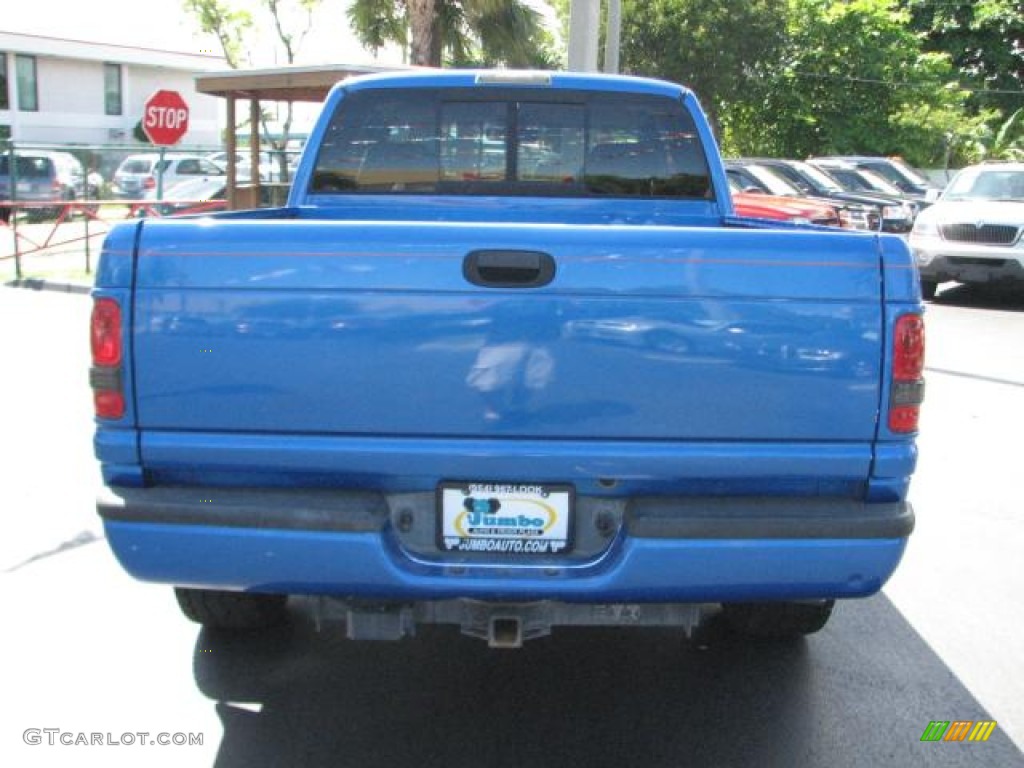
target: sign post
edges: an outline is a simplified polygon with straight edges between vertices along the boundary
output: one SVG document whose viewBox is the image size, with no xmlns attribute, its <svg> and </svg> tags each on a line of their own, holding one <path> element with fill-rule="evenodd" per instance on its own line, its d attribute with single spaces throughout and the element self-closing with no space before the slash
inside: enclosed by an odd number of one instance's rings
<svg viewBox="0 0 1024 768">
<path fill-rule="evenodd" d="M 598 43 L 601 18 L 601 0 L 570 0 L 570 20 L 568 54 L 568 70 L 578 72 L 598 72 Z"/>
<path fill-rule="evenodd" d="M 161 89 L 157 91 L 145 101 L 142 125 L 143 131 L 152 143 L 160 147 L 160 152 L 157 179 L 157 199 L 162 201 L 164 164 L 166 147 L 176 144 L 189 129 L 189 108 L 179 92 Z"/>
</svg>

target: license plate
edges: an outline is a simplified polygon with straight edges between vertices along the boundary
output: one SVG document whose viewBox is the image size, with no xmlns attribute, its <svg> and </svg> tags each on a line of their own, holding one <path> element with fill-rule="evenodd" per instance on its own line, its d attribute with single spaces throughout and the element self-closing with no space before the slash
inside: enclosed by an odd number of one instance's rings
<svg viewBox="0 0 1024 768">
<path fill-rule="evenodd" d="M 439 522 L 438 529 L 438 546 L 445 552 L 472 552 L 519 555 L 538 555 L 565 554 L 572 549 L 572 521 L 574 502 L 574 488 L 566 485 L 515 483 L 446 483 L 440 485 L 438 491 Z"/>
</svg>

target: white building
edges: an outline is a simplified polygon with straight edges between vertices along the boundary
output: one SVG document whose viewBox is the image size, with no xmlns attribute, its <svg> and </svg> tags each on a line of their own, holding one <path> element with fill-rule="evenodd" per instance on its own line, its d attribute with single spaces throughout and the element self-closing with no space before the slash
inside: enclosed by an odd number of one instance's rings
<svg viewBox="0 0 1024 768">
<path fill-rule="evenodd" d="M 221 145 L 220 110 L 217 98 L 196 93 L 195 74 L 226 67 L 223 57 L 200 53 L 186 53 L 0 31 L 0 138 L 10 138 L 19 143 L 94 145 L 135 145 L 133 133 L 142 116 L 144 101 L 159 88 L 180 92 L 190 108 L 189 129 L 178 147 L 211 147 Z"/>
</svg>

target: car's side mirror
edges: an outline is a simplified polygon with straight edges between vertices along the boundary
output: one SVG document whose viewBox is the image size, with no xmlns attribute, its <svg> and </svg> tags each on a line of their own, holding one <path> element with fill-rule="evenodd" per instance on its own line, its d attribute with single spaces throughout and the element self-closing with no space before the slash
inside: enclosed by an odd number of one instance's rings
<svg viewBox="0 0 1024 768">
<path fill-rule="evenodd" d="M 925 194 L 925 201 L 929 203 L 933 203 L 940 197 L 941 191 L 937 189 L 933 188 L 929 188 Z"/>
</svg>

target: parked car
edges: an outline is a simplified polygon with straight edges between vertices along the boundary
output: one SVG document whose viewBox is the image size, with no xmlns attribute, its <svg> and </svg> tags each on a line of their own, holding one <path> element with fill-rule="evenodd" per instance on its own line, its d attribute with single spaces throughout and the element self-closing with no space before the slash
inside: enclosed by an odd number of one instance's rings
<svg viewBox="0 0 1024 768">
<path fill-rule="evenodd" d="M 908 207 L 913 222 L 923 204 L 923 201 L 909 197 L 897 187 L 875 172 L 866 168 L 861 168 L 844 160 L 820 159 L 810 162 L 815 167 L 822 171 L 837 182 L 845 191 L 858 194 L 866 194 L 890 200 L 892 205 L 903 205 Z"/>
<path fill-rule="evenodd" d="M 227 190 L 226 177 L 222 176 L 181 180 L 166 190 L 161 200 L 157 200 L 155 189 L 148 192 L 144 199 L 148 204 L 137 207 L 134 214 L 135 218 L 146 218 L 154 215 L 163 216 L 199 214 L 227 210 Z M 261 207 L 273 205 L 273 190 L 265 187 L 261 192 Z"/>
<path fill-rule="evenodd" d="M 856 203 L 807 195 L 784 178 L 768 169 L 753 163 L 741 163 L 737 161 L 726 161 L 726 176 L 744 192 L 760 192 L 779 197 L 790 198 L 797 198 L 830 205 L 836 209 L 840 218 L 841 226 L 854 229 L 867 230 L 878 230 L 880 217 L 875 207 Z"/>
<path fill-rule="evenodd" d="M 912 168 L 899 158 L 894 157 L 861 156 L 834 156 L 826 158 L 812 158 L 812 161 L 821 160 L 837 160 L 847 162 L 858 168 L 872 171 L 880 176 L 900 190 L 902 194 L 916 201 L 924 207 L 930 192 L 934 195 L 939 189 L 933 184 L 919 171 Z"/>
<path fill-rule="evenodd" d="M 934 298 L 939 283 L 952 280 L 963 283 L 1024 282 L 1024 253 L 1021 249 L 1021 236 L 1024 229 L 1024 162 L 970 166 L 960 171 L 935 203 L 919 214 L 909 240 L 920 272 L 922 292 L 926 298 Z"/>
<path fill-rule="evenodd" d="M 282 182 L 281 168 L 278 154 L 263 150 L 259 155 L 259 179 L 263 182 Z M 251 161 L 248 149 L 242 149 L 235 152 L 236 164 L 236 179 L 242 182 L 247 182 L 251 180 Z M 206 158 L 226 170 L 228 163 L 229 155 L 227 151 L 208 154 Z"/>
<path fill-rule="evenodd" d="M 165 191 L 179 181 L 199 178 L 222 177 L 226 175 L 222 167 L 199 155 L 167 155 L 161 163 L 159 153 L 150 153 L 129 156 L 123 160 L 114 175 L 112 184 L 114 196 L 123 199 L 143 199 L 148 191 L 158 189 L 158 175 L 163 174 L 163 187 Z"/>
<path fill-rule="evenodd" d="M 86 175 L 80 161 L 72 154 L 67 152 L 43 150 L 17 150 L 14 171 L 17 185 L 12 189 L 11 182 L 10 153 L 0 154 L 0 200 L 15 200 L 28 203 L 69 201 L 85 197 L 96 198 L 103 180 L 100 176 L 97 187 L 95 175 L 90 174 L 87 188 Z M 56 216 L 60 213 L 60 206 L 48 207 L 31 207 L 24 210 L 29 221 L 37 221 Z M 10 217 L 10 207 L 2 207 L 0 211 L 0 220 L 7 222 Z"/>
<path fill-rule="evenodd" d="M 885 232 L 896 234 L 907 234 L 913 226 L 915 210 L 906 202 L 883 195 L 845 191 L 838 183 L 824 172 L 810 164 L 802 161 L 773 158 L 753 158 L 737 161 L 743 163 L 760 165 L 781 176 L 799 189 L 805 194 L 827 199 L 851 202 L 875 207 L 881 216 L 880 229 Z"/>
<path fill-rule="evenodd" d="M 843 224 L 835 207 L 807 199 L 769 195 L 761 192 L 744 192 L 737 181 L 730 177 L 729 182 L 734 208 L 737 214 L 741 216 L 799 223 L 807 223 L 825 226 L 843 227 Z"/>
<path fill-rule="evenodd" d="M 157 200 L 156 189 L 148 191 L 143 199 L 151 202 L 147 205 L 138 207 L 134 215 L 138 218 L 144 218 L 155 214 L 161 216 L 182 215 L 222 210 L 226 209 L 226 179 L 222 176 L 215 176 L 183 180 L 173 184 L 165 190 L 161 200 Z"/>
<path fill-rule="evenodd" d="M 828 158 L 820 158 L 807 161 L 812 165 L 826 173 L 847 191 L 883 195 L 891 198 L 895 201 L 907 201 L 916 209 L 917 203 L 906 195 L 897 187 L 873 170 L 859 167 L 847 161 Z"/>
</svg>

